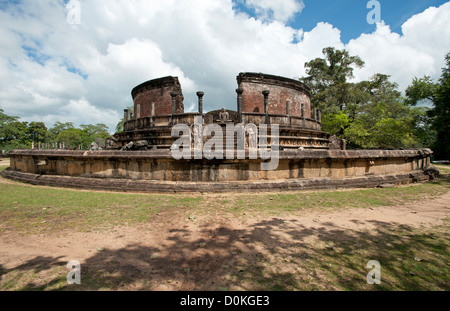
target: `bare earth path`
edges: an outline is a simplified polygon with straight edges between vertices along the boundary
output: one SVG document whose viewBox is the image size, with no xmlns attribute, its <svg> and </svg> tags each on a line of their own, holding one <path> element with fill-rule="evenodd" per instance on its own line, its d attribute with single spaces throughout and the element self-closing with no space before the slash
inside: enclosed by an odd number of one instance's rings
<svg viewBox="0 0 450 311">
<path fill-rule="evenodd" d="M 319 277 L 308 272 L 308 259 L 315 255 L 311 247 L 326 248 L 340 243 L 340 247 L 348 247 L 348 252 L 362 236 L 375 243 L 389 230 L 415 228 L 443 225 L 450 214 L 450 192 L 431 201 L 415 202 L 397 206 L 368 208 L 346 208 L 333 211 L 298 211 L 288 214 L 272 216 L 261 216 L 253 213 L 244 217 L 204 215 L 192 220 L 183 215 L 162 212 L 150 222 L 138 226 L 117 228 L 106 231 L 92 232 L 65 231 L 48 235 L 22 235 L 13 231 L 0 232 L 0 284 L 2 275 L 15 270 L 35 275 L 32 286 L 50 286 L 52 281 L 64 283 L 68 270 L 66 266 L 71 259 L 81 263 L 82 275 L 89 275 L 89 280 L 82 279 L 82 285 L 67 289 L 101 289 L 106 283 L 108 288 L 131 290 L 139 289 L 158 290 L 215 290 L 223 288 L 234 290 L 248 290 L 245 280 L 239 279 L 239 273 L 244 274 L 252 267 L 270 269 L 269 263 L 295 262 L 297 269 L 287 263 L 285 272 L 282 267 L 268 275 L 253 271 L 247 278 L 284 278 L 302 274 L 305 283 Z M 328 289 L 336 289 L 329 285 Z"/>
</svg>

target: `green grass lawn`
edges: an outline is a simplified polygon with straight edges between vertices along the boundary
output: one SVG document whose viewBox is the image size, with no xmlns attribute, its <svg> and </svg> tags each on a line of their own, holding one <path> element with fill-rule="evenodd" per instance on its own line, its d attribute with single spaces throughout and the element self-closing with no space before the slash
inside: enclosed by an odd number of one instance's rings
<svg viewBox="0 0 450 311">
<path fill-rule="evenodd" d="M 149 221 L 158 213 L 164 211 L 192 214 L 211 215 L 219 212 L 233 215 L 237 217 L 243 217 L 245 213 L 256 213 L 266 215 L 277 215 L 305 209 L 325 209 L 329 210 L 347 207 L 366 207 L 389 206 L 404 202 L 409 202 L 427 197 L 436 197 L 448 191 L 448 181 L 441 180 L 435 182 L 403 187 L 380 189 L 365 189 L 346 191 L 301 191 L 284 193 L 244 194 L 223 195 L 212 198 L 207 195 L 192 195 L 144 194 L 101 192 L 77 191 L 33 186 L 16 183 L 0 183 L 0 231 L 9 228 L 34 233 L 41 231 L 51 231 L 68 229 L 85 230 L 99 230 L 115 226 L 130 225 Z"/>
<path fill-rule="evenodd" d="M 114 226 L 131 225 L 149 220 L 161 211 L 195 206 L 202 201 L 202 197 L 193 198 L 189 197 L 157 195 L 113 193 L 78 191 L 29 186 L 15 183 L 13 184 L 0 184 L 0 212 L 1 228 L 9 227 L 26 232 L 51 231 L 68 229 L 87 230 L 97 230 Z"/>
<path fill-rule="evenodd" d="M 78 231 L 119 230 L 121 226 L 131 226 L 151 221 L 160 213 L 173 213 L 174 217 L 187 217 L 192 216 L 215 219 L 215 214 L 245 220 L 247 216 L 258 215 L 267 216 L 264 221 L 251 225 L 238 235 L 246 236 L 245 253 L 238 252 L 230 258 L 214 258 L 224 264 L 213 273 L 221 278 L 216 290 L 420 290 L 450 290 L 450 264 L 448 232 L 448 219 L 441 225 L 419 228 L 388 223 L 379 223 L 375 230 L 345 230 L 341 228 L 321 229 L 305 229 L 302 224 L 283 221 L 283 217 L 298 212 L 331 211 L 341 208 L 373 208 L 435 198 L 449 191 L 450 179 L 442 178 L 432 182 L 385 189 L 358 189 L 335 191 L 301 191 L 280 193 L 224 194 L 144 194 L 77 191 L 56 188 L 35 186 L 12 182 L 0 182 L 0 233 L 13 230 L 22 234 L 53 233 L 74 230 Z M 58 290 L 73 289 L 65 282 L 66 267 L 55 259 L 54 263 L 41 267 L 42 262 L 34 261 L 12 270 L 3 270 L 0 264 L 0 290 Z M 92 269 L 83 272 L 83 284 L 77 289 L 104 290 L 151 288 L 148 282 L 175 282 L 180 275 L 162 275 L 152 274 L 153 281 L 145 277 L 133 277 L 125 267 L 118 266 L 113 272 L 99 272 Z M 378 285 L 368 285 L 365 278 L 368 272 L 365 265 L 370 260 L 378 260 L 382 267 L 382 283 Z M 173 240 L 173 253 L 179 252 L 181 248 L 194 249 L 198 247 L 198 241 L 192 242 Z M 144 247 L 133 249 L 130 255 L 137 258 L 148 258 L 150 250 Z M 109 253 L 111 258 L 129 250 L 125 249 Z M 195 277 L 196 271 L 182 274 L 184 278 Z M 170 257 L 155 259 L 171 265 Z M 211 234 L 209 227 L 201 227 L 202 233 Z M 200 280 L 197 285 L 200 291 L 203 285 Z M 36 285 L 47 278 L 48 282 Z M 97 260 L 101 254 L 92 256 Z M 206 250 L 213 246 L 207 243 Z"/>
</svg>

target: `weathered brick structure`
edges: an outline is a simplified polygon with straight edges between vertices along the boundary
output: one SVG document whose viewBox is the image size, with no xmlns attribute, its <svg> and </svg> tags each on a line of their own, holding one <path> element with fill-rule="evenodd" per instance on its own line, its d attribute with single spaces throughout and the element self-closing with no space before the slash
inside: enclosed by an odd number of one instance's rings
<svg viewBox="0 0 450 311">
<path fill-rule="evenodd" d="M 135 87 L 131 92 L 134 103 L 134 113 L 135 119 L 154 116 L 170 115 L 174 112 L 180 114 L 184 113 L 183 98 L 182 89 L 177 77 L 169 76 L 148 81 Z M 176 92 L 175 101 L 175 111 L 172 111 L 172 98 L 171 93 Z"/>
<path fill-rule="evenodd" d="M 238 87 L 236 91 L 236 111 L 216 110 L 203 113 L 203 92 L 198 92 L 199 108 L 196 113 L 184 113 L 183 96 L 180 83 L 176 77 L 166 77 L 145 82 L 131 90 L 134 103 L 134 115 L 125 109 L 124 131 L 107 140 L 105 146 L 107 150 L 15 150 L 10 152 L 11 168 L 1 172 L 2 176 L 28 183 L 96 189 L 166 192 L 199 191 L 241 191 L 286 190 L 376 186 L 386 183 L 406 183 L 431 179 L 438 173 L 430 164 L 431 149 L 405 150 L 345 150 L 345 142 L 321 130 L 321 112 L 311 108 L 309 89 L 299 81 L 260 73 L 242 73 L 237 76 Z M 188 137 L 199 128 L 212 126 L 217 130 L 238 126 L 253 126 L 259 134 L 266 125 L 276 125 L 279 129 L 278 141 L 270 139 L 265 142 L 268 147 L 279 151 L 277 157 L 278 165 L 272 170 L 261 170 L 262 164 L 268 160 L 249 157 L 250 133 L 245 137 L 245 157 L 207 159 L 203 153 L 200 158 L 193 157 L 175 159 L 171 151 L 178 137 L 171 136 L 174 125 L 186 125 L 191 132 Z M 194 155 L 197 142 L 201 145 L 211 138 L 206 135 L 200 141 L 188 140 L 192 145 L 188 155 Z M 236 155 L 237 136 L 231 140 L 229 151 Z M 214 138 L 228 148 L 224 137 Z M 271 133 L 264 134 L 269 137 Z"/>
<path fill-rule="evenodd" d="M 297 149 L 301 147 L 307 149 L 330 149 L 330 134 L 321 131 L 321 116 L 320 111 L 311 109 L 310 95 L 308 87 L 299 81 L 277 76 L 258 73 L 240 73 L 237 77 L 238 88 L 236 90 L 237 95 L 236 111 L 228 111 L 231 123 L 236 124 L 278 124 L 280 128 L 280 148 L 285 149 Z M 170 134 L 172 125 L 181 124 L 192 125 L 196 116 L 201 116 L 204 125 L 216 123 L 224 127 L 226 123 L 219 122 L 219 110 L 209 112 L 205 114 L 203 110 L 203 92 L 198 92 L 199 102 L 199 111 L 194 113 L 184 113 L 182 90 L 177 78 L 171 76 L 148 81 L 134 88 L 132 92 L 134 103 L 134 113 L 132 117 L 129 111 L 125 110 L 124 132 L 115 134 L 119 149 L 131 142 L 146 140 L 149 148 L 168 149 L 175 140 Z"/>
<path fill-rule="evenodd" d="M 284 115 L 309 118 L 311 117 L 311 105 L 309 88 L 299 81 L 277 76 L 258 73 L 242 73 L 237 77 L 238 89 L 242 89 L 242 112 L 247 113 L 265 113 L 264 101 L 261 100 L 261 93 L 266 90 L 269 91 L 268 98 L 268 113 L 274 115 Z"/>
</svg>

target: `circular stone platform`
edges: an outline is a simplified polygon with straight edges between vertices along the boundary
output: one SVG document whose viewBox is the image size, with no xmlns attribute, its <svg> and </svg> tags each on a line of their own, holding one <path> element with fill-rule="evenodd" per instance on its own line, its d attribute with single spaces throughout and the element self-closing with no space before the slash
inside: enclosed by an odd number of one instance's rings
<svg viewBox="0 0 450 311">
<path fill-rule="evenodd" d="M 262 160 L 174 160 L 168 150 L 130 151 L 91 151 L 15 150 L 9 153 L 12 167 L 1 172 L 2 177 L 33 184 L 101 190 L 150 192 L 185 192 L 274 191 L 312 189 L 326 189 L 352 187 L 373 187 L 388 183 L 393 184 L 402 184 L 428 180 L 439 174 L 430 164 L 431 150 L 427 149 L 409 150 L 314 150 L 280 151 L 278 169 L 271 171 L 261 171 L 260 166 Z"/>
</svg>

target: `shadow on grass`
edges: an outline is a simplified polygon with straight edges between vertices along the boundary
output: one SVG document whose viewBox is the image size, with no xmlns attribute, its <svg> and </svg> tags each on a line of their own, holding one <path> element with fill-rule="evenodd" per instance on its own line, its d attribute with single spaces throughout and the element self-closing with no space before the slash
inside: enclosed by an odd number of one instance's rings
<svg viewBox="0 0 450 311">
<path fill-rule="evenodd" d="M 8 281 L 10 273 L 21 271 L 33 271 L 37 274 L 45 270 L 53 269 L 58 272 L 48 279 L 26 281 L 18 288 L 22 290 L 54 290 L 57 283 L 59 290 L 253 290 L 450 290 L 450 276 L 448 251 L 449 243 L 444 232 L 439 228 L 423 230 L 403 225 L 374 221 L 366 223 L 374 228 L 370 230 L 351 230 L 336 226 L 331 220 L 313 227 L 307 227 L 295 220 L 285 220 L 274 218 L 253 225 L 244 230 L 230 229 L 225 226 L 214 229 L 203 229 L 201 233 L 202 239 L 189 240 L 189 231 L 182 229 L 170 230 L 163 244 L 157 247 L 135 244 L 116 250 L 106 249 L 96 253 L 81 263 L 81 285 L 68 285 L 65 281 L 68 270 L 58 257 L 38 257 L 11 269 L 0 268 L 0 277 L 3 282 Z M 381 265 L 381 285 L 367 285 L 366 276 L 370 270 L 365 266 L 369 260 L 378 260 Z"/>
</svg>

